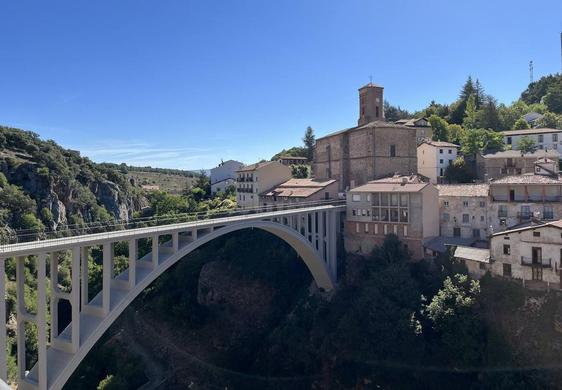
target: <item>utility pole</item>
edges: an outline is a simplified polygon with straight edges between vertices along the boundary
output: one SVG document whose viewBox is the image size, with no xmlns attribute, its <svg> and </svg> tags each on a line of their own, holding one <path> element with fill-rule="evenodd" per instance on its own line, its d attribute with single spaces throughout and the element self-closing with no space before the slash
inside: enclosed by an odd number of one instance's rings
<svg viewBox="0 0 562 390">
<path fill-rule="evenodd" d="M 529 63 L 529 69 L 530 79 L 530 83 L 533 83 L 533 62 L 532 59 Z"/>
</svg>

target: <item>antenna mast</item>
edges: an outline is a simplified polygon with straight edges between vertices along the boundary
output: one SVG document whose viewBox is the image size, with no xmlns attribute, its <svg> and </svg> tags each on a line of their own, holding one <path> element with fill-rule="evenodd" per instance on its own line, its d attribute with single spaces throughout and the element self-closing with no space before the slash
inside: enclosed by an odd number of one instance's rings
<svg viewBox="0 0 562 390">
<path fill-rule="evenodd" d="M 530 79 L 530 83 L 533 83 L 533 62 L 532 59 L 529 63 L 529 69 Z"/>
</svg>

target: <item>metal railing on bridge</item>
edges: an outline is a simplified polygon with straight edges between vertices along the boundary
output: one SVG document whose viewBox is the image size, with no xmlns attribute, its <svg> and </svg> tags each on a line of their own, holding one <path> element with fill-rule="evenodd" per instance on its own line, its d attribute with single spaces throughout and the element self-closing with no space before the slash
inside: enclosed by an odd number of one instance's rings
<svg viewBox="0 0 562 390">
<path fill-rule="evenodd" d="M 83 235 L 157 226 L 163 226 L 180 223 L 203 221 L 220 218 L 232 217 L 278 211 L 291 210 L 332 205 L 339 206 L 345 205 L 345 200 L 321 200 L 323 201 L 300 202 L 288 204 L 282 204 L 222 210 L 218 209 L 200 212 L 173 214 L 140 218 L 135 218 L 125 221 L 114 220 L 107 222 L 99 222 L 84 224 L 63 225 L 61 229 L 57 230 L 24 229 L 16 230 L 10 230 L 0 227 L 0 249 L 8 245 L 37 241 L 42 241 L 51 239 L 82 236 Z"/>
</svg>

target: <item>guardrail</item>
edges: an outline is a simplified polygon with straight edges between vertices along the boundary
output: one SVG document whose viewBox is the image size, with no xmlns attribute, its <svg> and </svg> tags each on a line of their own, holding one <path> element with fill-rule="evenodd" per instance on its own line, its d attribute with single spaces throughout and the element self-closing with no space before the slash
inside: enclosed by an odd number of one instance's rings
<svg viewBox="0 0 562 390">
<path fill-rule="evenodd" d="M 94 234 L 161 226 L 163 227 L 174 224 L 200 221 L 203 222 L 213 219 L 234 217 L 257 214 L 269 213 L 277 211 L 288 211 L 306 208 L 326 206 L 345 206 L 345 200 L 322 200 L 324 201 L 301 202 L 290 204 L 281 204 L 229 210 L 211 210 L 203 212 L 175 214 L 171 215 L 131 219 L 127 221 L 114 221 L 103 223 L 94 223 L 82 225 L 65 225 L 64 230 L 55 230 L 43 231 L 35 229 L 16 230 L 12 232 L 0 228 L 0 248 L 15 244 L 64 238 L 77 237 L 90 234 Z"/>
<path fill-rule="evenodd" d="M 521 256 L 521 265 L 528 266 L 536 266 L 546 268 L 551 268 L 552 266 L 551 258 L 541 258 L 534 261 L 533 260 L 533 259 L 529 257 Z"/>
</svg>

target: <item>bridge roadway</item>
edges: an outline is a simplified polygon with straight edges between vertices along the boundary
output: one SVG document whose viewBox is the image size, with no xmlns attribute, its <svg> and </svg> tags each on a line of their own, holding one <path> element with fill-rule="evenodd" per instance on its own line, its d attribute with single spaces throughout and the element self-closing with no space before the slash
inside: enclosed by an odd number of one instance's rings
<svg viewBox="0 0 562 390">
<path fill-rule="evenodd" d="M 331 291 L 337 279 L 337 253 L 336 240 L 339 223 L 338 216 L 346 208 L 342 202 L 310 206 L 297 205 L 288 209 L 155 226 L 5 245 L 0 247 L 0 318 L 6 318 L 5 293 L 5 259 L 16 256 L 17 314 L 17 337 L 18 389 L 60 389 L 95 343 L 133 300 L 160 275 L 182 258 L 205 243 L 230 232 L 251 228 L 259 228 L 278 236 L 293 247 L 306 264 L 319 288 Z M 56 254 L 63 251 L 71 251 L 71 291 L 63 292 L 55 282 L 50 284 L 50 309 L 51 315 L 50 338 L 47 334 L 47 280 L 46 262 L 49 257 L 51 269 L 58 269 L 58 259 Z M 103 250 L 103 274 L 102 291 L 90 300 L 88 293 L 88 271 L 89 251 L 90 246 L 101 246 Z M 37 260 L 37 310 L 34 314 L 27 310 L 23 301 L 24 284 L 25 280 L 24 259 L 29 256 Z M 38 361 L 29 371 L 25 364 L 25 322 L 37 324 L 38 333 Z M 129 267 L 118 275 L 114 275 L 113 252 L 115 242 L 129 241 Z M 59 300 L 67 300 L 72 308 L 72 321 L 62 332 L 58 334 L 58 304 Z M 0 323 L 0 367 L 0 379 L 7 380 L 6 323 Z M 151 239 L 152 251 L 138 259 L 138 239 Z"/>
</svg>

